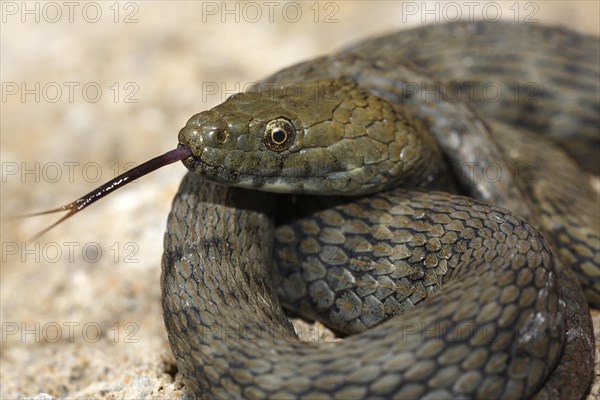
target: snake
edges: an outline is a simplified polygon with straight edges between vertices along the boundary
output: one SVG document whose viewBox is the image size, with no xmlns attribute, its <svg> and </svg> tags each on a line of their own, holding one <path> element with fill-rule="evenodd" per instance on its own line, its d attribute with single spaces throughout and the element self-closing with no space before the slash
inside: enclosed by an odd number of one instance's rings
<svg viewBox="0 0 600 400">
<path fill-rule="evenodd" d="M 161 280 L 163 314 L 170 347 L 191 398 L 306 399 L 581 399 L 593 379 L 595 346 L 589 307 L 600 308 L 600 213 L 598 195 L 587 175 L 600 173 L 600 49 L 598 39 L 561 28 L 522 23 L 460 22 L 425 26 L 362 41 L 333 54 L 311 59 L 277 72 L 213 108 L 192 116 L 178 134 L 178 148 L 143 164 L 72 203 L 46 212 L 69 211 L 62 221 L 109 192 L 161 166 L 180 160 L 189 169 L 173 201 L 164 238 Z M 300 341 L 290 315 L 320 322 L 344 339 Z"/>
<path fill-rule="evenodd" d="M 368 398 L 582 399 L 593 377 L 594 341 L 588 306 L 600 307 L 600 242 L 598 197 L 585 173 L 599 173 L 599 39 L 556 27 L 510 23 L 462 22 L 415 28 L 360 42 L 338 52 L 303 62 L 278 72 L 211 109 L 192 116 L 178 135 L 184 165 L 189 169 L 173 201 L 165 235 L 161 279 L 163 312 L 170 345 L 188 392 L 195 398 L 357 399 Z M 300 341 L 288 313 L 324 323 L 345 339 L 339 341 Z"/>
<path fill-rule="evenodd" d="M 474 22 L 428 26 L 363 41 L 341 51 L 297 64 L 273 75 L 211 109 L 192 116 L 178 135 L 179 146 L 188 150 L 182 162 L 189 170 L 174 199 L 165 234 L 161 279 L 163 312 L 170 345 L 188 392 L 195 398 L 388 398 L 575 399 L 583 397 L 593 376 L 594 342 L 588 306 L 600 306 L 600 244 L 598 198 L 583 172 L 599 173 L 599 40 L 559 28 L 522 24 Z M 346 338 L 340 342 L 300 342 L 285 312 L 289 309 L 311 320 L 318 320 Z"/>
</svg>

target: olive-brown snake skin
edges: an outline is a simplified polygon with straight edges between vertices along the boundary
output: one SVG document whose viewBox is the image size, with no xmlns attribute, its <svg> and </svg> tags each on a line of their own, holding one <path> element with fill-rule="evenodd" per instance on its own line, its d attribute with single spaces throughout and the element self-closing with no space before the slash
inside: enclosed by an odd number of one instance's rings
<svg viewBox="0 0 600 400">
<path fill-rule="evenodd" d="M 576 399 L 583 397 L 593 376 L 594 343 L 588 305 L 600 306 L 600 249 L 598 197 L 575 160 L 587 170 L 598 174 L 600 50 L 598 39 L 555 28 L 501 23 L 463 23 L 424 27 L 363 42 L 339 53 L 299 64 L 271 76 L 248 93 L 236 95 L 213 109 L 193 116 L 179 134 L 179 144 L 192 150 L 193 156 L 183 161 L 190 171 L 181 185 L 168 220 L 162 274 L 163 307 L 170 343 L 188 391 L 196 398 L 270 398 L 343 399 L 386 398 Z M 299 342 L 281 304 L 353 336 L 336 343 Z M 501 91 L 499 98 L 481 90 L 483 86 Z"/>
</svg>

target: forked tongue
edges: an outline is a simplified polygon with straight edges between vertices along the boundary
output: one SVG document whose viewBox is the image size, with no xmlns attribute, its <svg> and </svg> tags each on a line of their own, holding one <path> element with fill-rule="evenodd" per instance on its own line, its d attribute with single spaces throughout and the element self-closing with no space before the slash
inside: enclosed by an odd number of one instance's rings
<svg viewBox="0 0 600 400">
<path fill-rule="evenodd" d="M 147 161 L 140 165 L 127 171 L 76 200 L 60 207 L 45 211 L 16 216 L 10 219 L 24 218 L 66 211 L 68 213 L 57 221 L 34 236 L 31 240 L 35 240 L 65 220 L 112 192 L 141 177 L 162 167 L 192 156 L 191 150 L 186 147 L 179 147 L 164 154 Z"/>
</svg>

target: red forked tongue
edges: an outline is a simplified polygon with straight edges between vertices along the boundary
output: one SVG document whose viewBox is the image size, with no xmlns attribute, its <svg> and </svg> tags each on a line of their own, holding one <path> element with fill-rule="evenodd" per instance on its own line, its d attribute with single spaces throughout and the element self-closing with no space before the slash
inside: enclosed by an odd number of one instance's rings
<svg viewBox="0 0 600 400">
<path fill-rule="evenodd" d="M 192 156 L 191 150 L 186 147 L 179 147 L 164 154 L 147 161 L 140 165 L 127 171 L 83 196 L 72 202 L 57 208 L 45 211 L 16 216 L 11 218 L 23 218 L 59 212 L 67 211 L 69 212 L 56 222 L 34 236 L 31 240 L 35 240 L 57 225 L 115 190 L 157 169 Z"/>
</svg>

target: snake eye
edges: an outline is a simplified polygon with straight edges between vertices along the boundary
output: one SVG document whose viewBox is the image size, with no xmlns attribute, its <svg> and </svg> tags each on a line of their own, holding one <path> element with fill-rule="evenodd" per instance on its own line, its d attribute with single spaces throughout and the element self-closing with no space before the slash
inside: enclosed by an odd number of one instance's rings
<svg viewBox="0 0 600 400">
<path fill-rule="evenodd" d="M 278 118 L 268 122 L 264 130 L 263 141 L 268 149 L 279 152 L 283 151 L 290 147 L 294 140 L 295 128 L 291 121 L 284 118 Z"/>
</svg>

